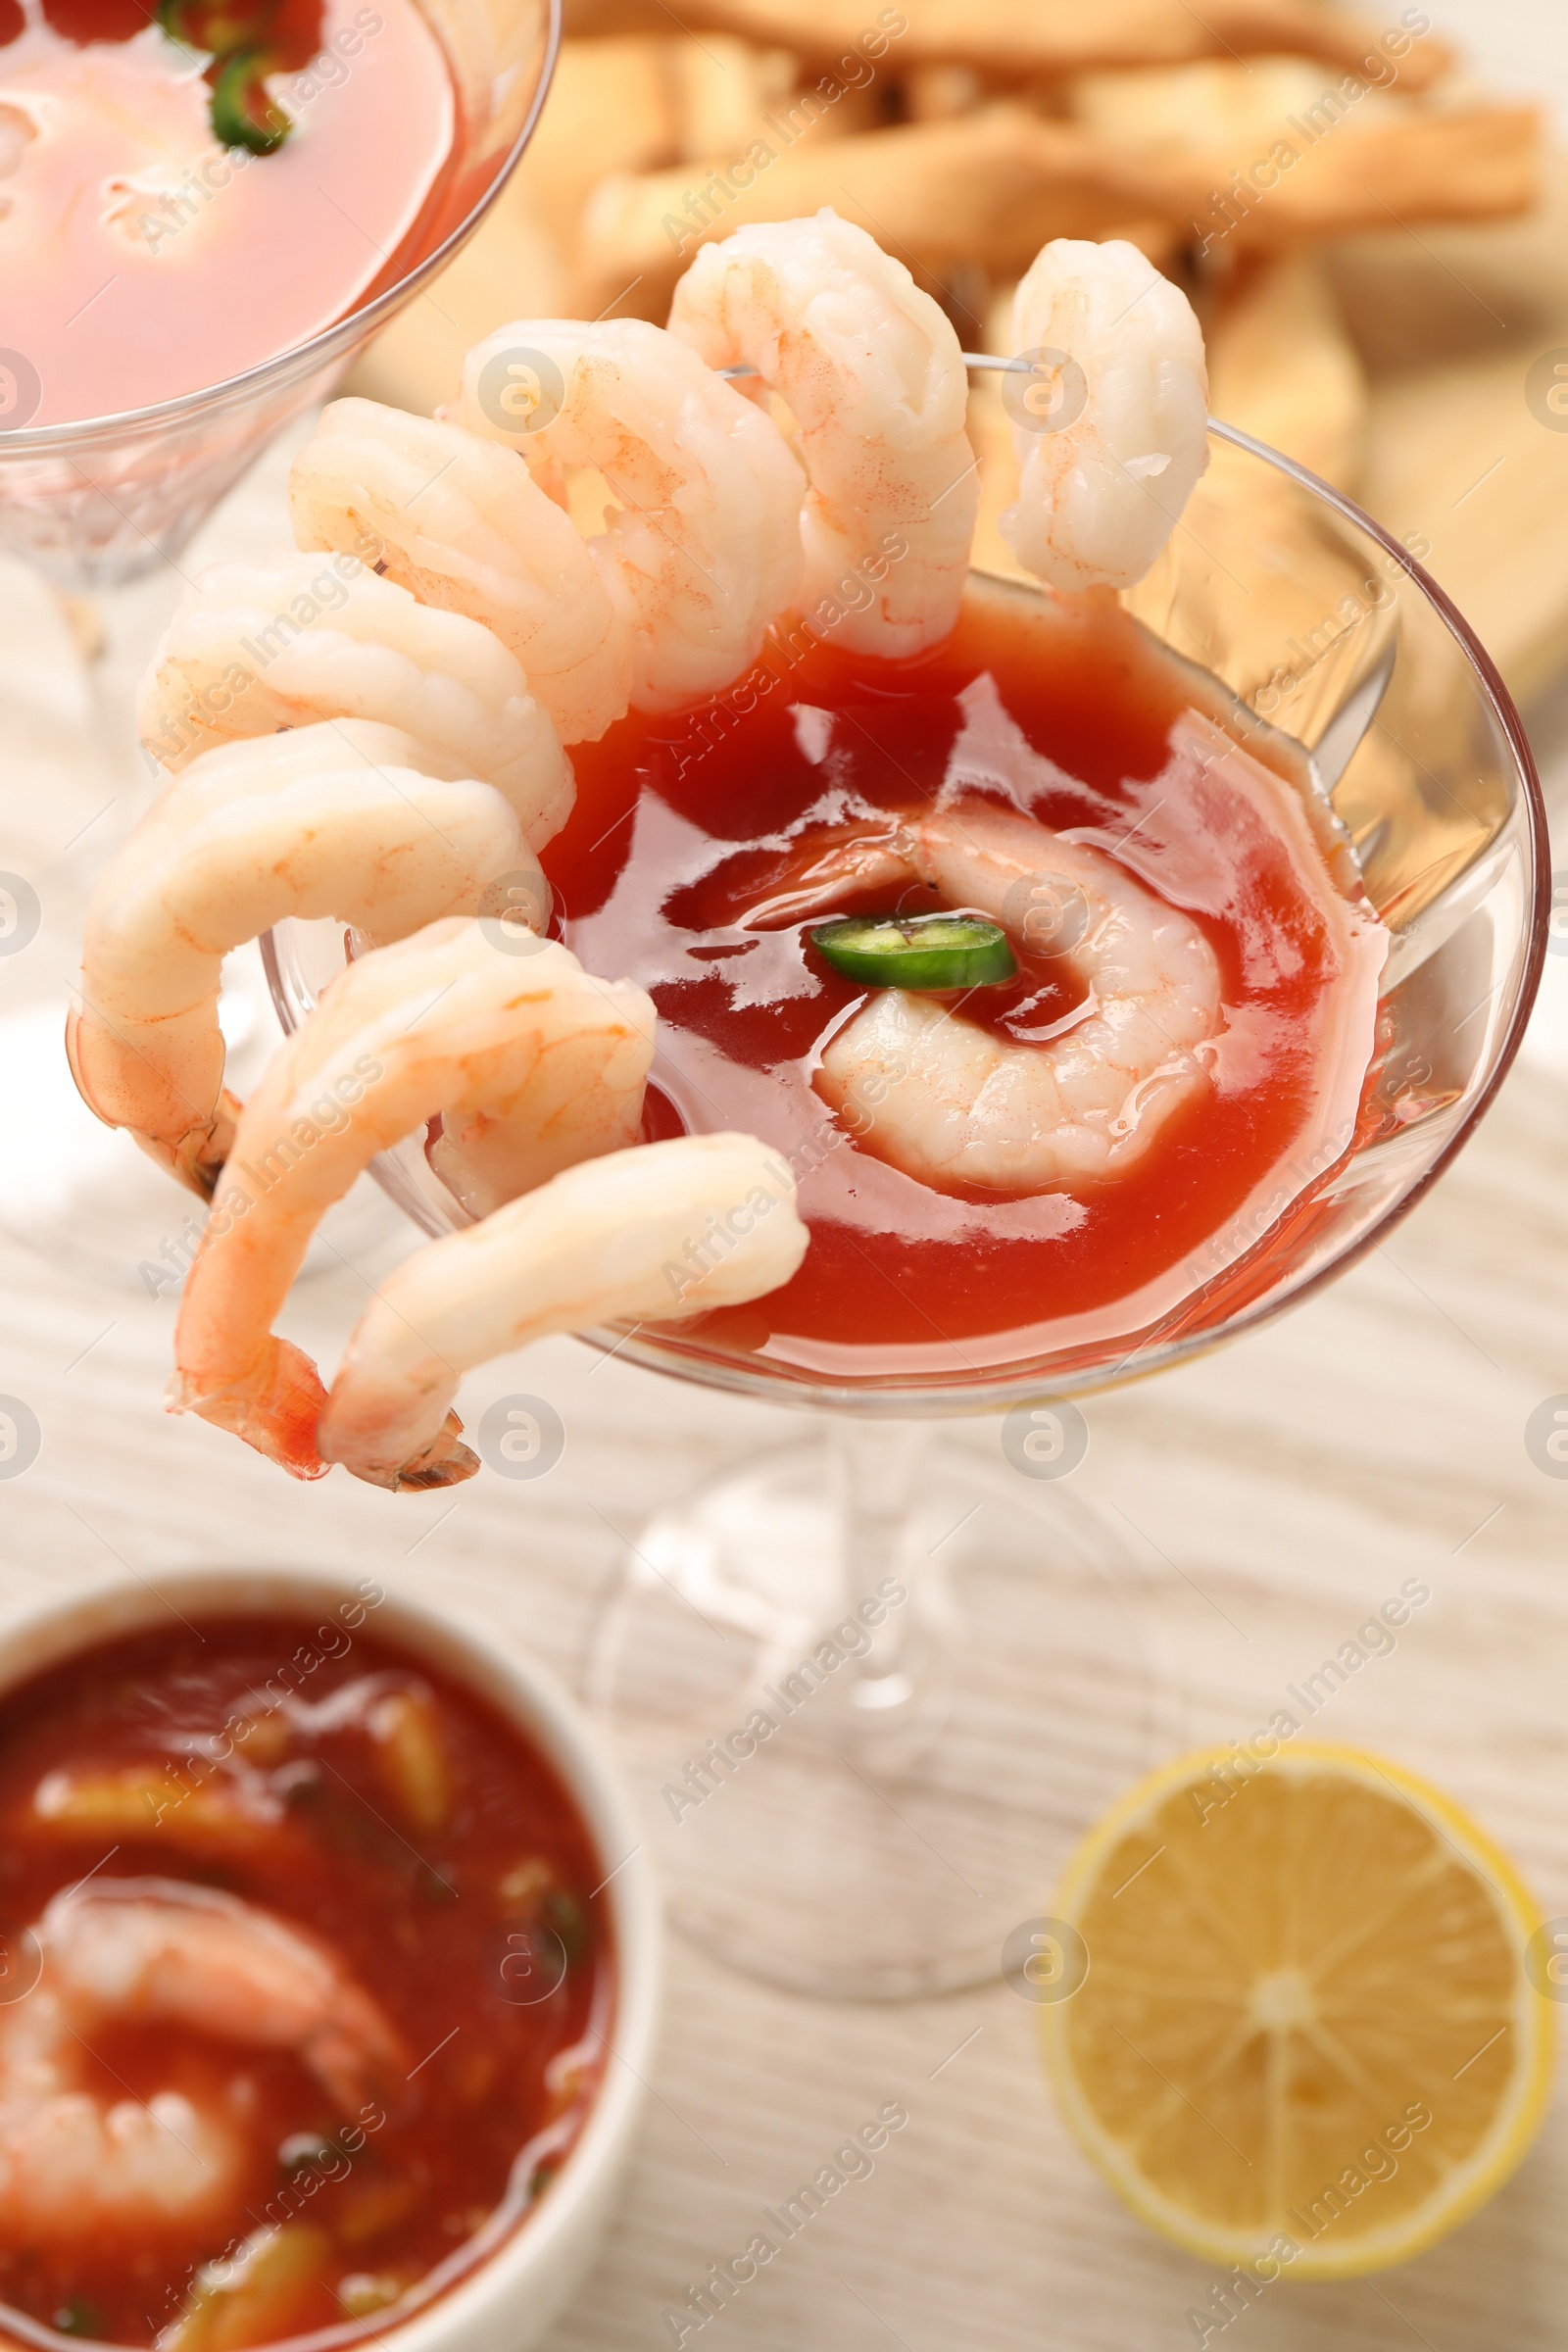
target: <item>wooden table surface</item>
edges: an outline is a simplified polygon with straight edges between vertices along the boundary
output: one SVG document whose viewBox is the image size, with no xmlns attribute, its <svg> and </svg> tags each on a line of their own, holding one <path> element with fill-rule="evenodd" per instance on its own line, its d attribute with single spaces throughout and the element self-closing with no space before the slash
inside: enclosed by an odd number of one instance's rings
<svg viewBox="0 0 1568 2352">
<path fill-rule="evenodd" d="M 1249 1730 L 1409 1575 L 1434 1592 L 1397 1643 L 1334 1696 L 1322 1736 L 1374 1745 L 1445 1785 L 1515 1857 L 1549 1914 L 1568 1914 L 1568 1485 L 1542 1474 L 1525 1450 L 1527 1416 L 1568 1386 L 1568 960 L 1552 956 L 1525 1054 L 1485 1125 L 1450 1174 L 1385 1248 L 1293 1316 L 1210 1359 L 1089 1407 L 1093 1443 L 1074 1487 L 1089 1505 L 1144 1529 L 1147 1607 L 1178 1738 L 1226 1740 Z M 1144 2232 L 1092 2176 L 1055 2119 L 1035 2057 L 1033 2011 L 1003 1985 L 906 2006 L 830 2006 L 765 1989 L 674 1939 L 665 2031 L 629 2194 L 599 2270 L 553 2340 L 560 2352 L 617 2352 L 671 2342 L 663 2313 L 885 2099 L 902 2100 L 910 2124 L 705 2333 L 729 2348 L 994 2352 L 1038 2345 L 1154 2352 L 1198 2341 L 1187 2311 L 1206 2298 L 1211 2273 Z M 464 1418 L 519 1389 L 551 1397 L 568 1431 L 564 1458 L 536 1484 L 480 1477 L 457 1495 L 393 1498 L 340 1477 L 300 1489 L 215 1431 L 162 1414 L 175 1294 L 136 1281 L 130 1229 L 117 1260 L 0 1234 L 0 1389 L 37 1413 L 43 1447 L 25 1475 L 0 1484 L 0 1606 L 186 1565 L 290 1562 L 346 1568 L 472 1608 L 577 1681 L 592 1614 L 614 1583 L 623 1534 L 701 1476 L 800 1432 L 794 1415 L 673 1383 L 559 1340 L 486 1368 L 464 1386 Z M 26 574 L 0 566 L 0 706 L 7 713 L 0 866 L 39 879 L 44 927 L 26 953 L 0 960 L 0 1227 L 23 1225 L 29 1165 L 45 1207 L 64 1113 L 55 1093 L 32 1133 L 39 1047 L 74 961 L 65 843 L 106 798 L 65 620 Z M 1568 2083 L 1535 2152 L 1494 2204 L 1436 2252 L 1371 2282 L 1282 2289 L 1246 2314 L 1250 2352 L 1562 2351 Z M 340 1263 L 302 1283 L 283 1327 L 329 1362 L 364 1299 L 364 1283 Z M 275 459 L 209 524 L 188 564 L 259 548 L 280 534 Z M 390 1262 L 413 1240 L 376 1199 L 357 1210 L 360 1262 Z M 1568 713 L 1544 711 L 1537 727 L 1549 792 L 1568 808 Z M 1553 14 L 1486 9 L 1518 38 L 1537 23 L 1568 78 L 1568 44 Z M 949 1442 L 997 1456 L 996 1424 L 958 1428 Z M 150 1199 L 127 1144 L 127 1198 Z"/>
</svg>

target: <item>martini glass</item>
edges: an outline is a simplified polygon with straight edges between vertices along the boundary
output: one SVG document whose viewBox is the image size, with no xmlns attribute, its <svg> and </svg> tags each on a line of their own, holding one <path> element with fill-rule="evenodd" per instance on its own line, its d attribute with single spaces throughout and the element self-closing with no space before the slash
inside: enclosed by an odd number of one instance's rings
<svg viewBox="0 0 1568 2352">
<path fill-rule="evenodd" d="M 1213 424 L 1211 474 L 1154 571 L 1126 602 L 1146 627 L 1227 690 L 1231 728 L 1244 742 L 1266 724 L 1296 737 L 1352 839 L 1368 892 L 1392 932 L 1374 1062 L 1355 1144 L 1283 1210 L 1216 1235 L 1178 1300 L 1081 1342 L 1042 1329 L 1020 1336 L 1014 1360 L 976 1373 L 938 1344 L 912 1368 L 823 1373 L 718 1346 L 698 1327 L 590 1332 L 588 1344 L 679 1379 L 801 1409 L 812 1419 L 796 1442 L 721 1475 L 643 1528 L 592 1641 L 588 1695 L 615 1740 L 662 1863 L 674 1923 L 737 1967 L 810 1995 L 885 1998 L 925 1995 L 1050 1961 L 1045 1890 L 1087 1821 L 1170 1742 L 1165 1691 L 1142 1632 L 1137 1580 L 1116 1539 L 1069 1481 L 1088 1438 L 1076 1397 L 1175 1365 L 1284 1311 L 1372 1249 L 1446 1166 L 1492 1100 L 1517 1048 L 1544 964 L 1550 869 L 1540 789 L 1520 721 L 1488 657 L 1443 592 L 1406 550 L 1327 484 L 1230 427 Z M 291 923 L 265 945 L 278 1015 L 292 1029 L 345 956 L 341 932 Z M 382 1185 L 428 1234 L 466 1222 L 413 1138 L 376 1164 Z M 956 1416 L 1001 1416 L 990 1449 L 943 1445 L 926 1423 Z"/>
<path fill-rule="evenodd" d="M 419 0 L 447 58 L 457 97 L 457 160 L 414 257 L 389 268 L 349 314 L 314 337 L 230 379 L 140 411 L 21 429 L 4 429 L 5 368 L 0 364 L 0 546 L 24 558 L 60 592 L 90 599 L 105 637 L 87 667 L 91 751 L 71 806 L 6 808 L 0 866 L 0 1054 L 32 1113 L 0 1157 L 7 1169 L 5 1232 L 101 1283 L 173 1298 L 194 1248 L 197 1202 L 169 1183 L 127 1137 L 103 1129 L 74 1095 L 60 1047 L 89 885 L 158 787 L 156 763 L 137 749 L 131 712 L 136 681 L 183 582 L 175 563 L 191 534 L 277 432 L 326 394 L 357 353 L 403 306 L 419 297 L 483 220 L 526 144 L 545 99 L 560 35 L 560 0 Z M 258 957 L 233 957 L 225 974 L 224 1029 L 237 1055 L 272 1026 Z M 346 1234 L 363 1246 L 376 1220 L 358 1201 Z"/>
<path fill-rule="evenodd" d="M 385 272 L 350 312 L 318 334 L 227 380 L 139 411 L 0 432 L 0 544 L 24 556 L 67 592 L 85 593 L 130 582 L 172 562 L 207 514 L 275 432 L 327 391 L 358 351 L 443 270 L 483 220 L 527 143 L 546 95 L 560 33 L 560 0 L 420 0 L 452 72 L 458 111 L 457 163 L 412 262 Z"/>
</svg>

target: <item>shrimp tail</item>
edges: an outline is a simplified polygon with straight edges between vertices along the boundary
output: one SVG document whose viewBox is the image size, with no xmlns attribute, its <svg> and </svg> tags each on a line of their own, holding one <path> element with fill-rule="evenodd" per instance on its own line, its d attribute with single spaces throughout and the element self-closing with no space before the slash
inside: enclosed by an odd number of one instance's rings
<svg viewBox="0 0 1568 2352">
<path fill-rule="evenodd" d="M 327 1395 L 309 1356 L 286 1341 L 268 1335 L 263 1355 L 243 1377 L 215 1390 L 207 1387 L 199 1374 L 183 1369 L 173 1373 L 166 1393 L 166 1409 L 173 1413 L 193 1411 L 213 1425 L 231 1432 L 299 1480 L 314 1480 L 324 1476 L 330 1466 L 318 1453 L 316 1431 Z"/>
<path fill-rule="evenodd" d="M 67 1017 L 65 1043 L 68 1062 L 80 1098 L 97 1118 L 109 1127 L 126 1127 L 143 1151 L 176 1180 L 205 1200 L 210 1200 L 232 1144 L 240 1102 L 224 1088 L 211 1115 L 192 1118 L 182 1132 L 172 1137 L 148 1133 L 127 1116 L 127 1105 L 118 1098 L 115 1063 L 103 1057 L 103 1030 L 90 1019 L 84 1023 L 81 1011 L 73 1007 Z"/>
<path fill-rule="evenodd" d="M 356 1475 L 395 1493 L 438 1489 L 464 1482 L 475 1475 L 480 1459 L 461 1439 L 463 1424 L 454 1411 L 448 1413 L 440 1431 L 418 1451 L 400 1463 L 356 1465 Z"/>
<path fill-rule="evenodd" d="M 203 1200 L 210 1201 L 233 1145 L 241 1102 L 226 1087 L 210 1120 L 193 1126 L 173 1143 L 131 1130 L 138 1146 L 153 1160 Z"/>
</svg>

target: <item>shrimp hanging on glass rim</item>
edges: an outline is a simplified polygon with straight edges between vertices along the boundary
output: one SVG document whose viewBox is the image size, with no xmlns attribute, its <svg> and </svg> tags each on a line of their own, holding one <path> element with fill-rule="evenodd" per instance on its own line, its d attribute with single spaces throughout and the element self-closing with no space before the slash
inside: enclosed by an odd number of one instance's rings
<svg viewBox="0 0 1568 2352">
<path fill-rule="evenodd" d="M 550 893 L 512 807 L 492 785 L 462 776 L 450 757 L 384 724 L 350 720 L 312 724 L 273 738 L 236 740 L 204 753 L 178 771 L 99 878 L 85 925 L 80 1002 L 68 1020 L 67 1052 L 78 1090 L 96 1116 L 131 1132 L 143 1149 L 206 1199 L 232 1145 L 240 1105 L 223 1084 L 224 1047 L 218 1015 L 222 957 L 285 917 L 334 917 L 375 945 L 394 941 L 441 916 L 479 909 L 491 889 L 521 888 L 542 916 Z"/>
<path fill-rule="evenodd" d="M 950 634 L 966 580 L 979 497 L 977 464 L 964 430 L 968 382 L 956 334 L 939 305 L 865 231 L 825 207 L 814 219 L 748 225 L 699 251 L 675 290 L 668 325 L 713 368 L 755 369 L 759 390 L 775 389 L 794 413 L 810 482 L 799 519 L 806 559 L 801 611 L 808 626 L 847 575 L 870 571 L 891 543 L 904 550 L 894 565 L 881 564 L 877 594 L 833 621 L 835 639 L 854 651 L 897 659 L 916 654 Z"/>
</svg>

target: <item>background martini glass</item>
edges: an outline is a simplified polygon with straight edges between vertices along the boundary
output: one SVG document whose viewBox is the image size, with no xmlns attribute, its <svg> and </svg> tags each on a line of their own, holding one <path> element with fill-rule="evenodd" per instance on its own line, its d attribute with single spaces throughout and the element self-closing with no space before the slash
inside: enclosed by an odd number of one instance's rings
<svg viewBox="0 0 1568 2352">
<path fill-rule="evenodd" d="M 1306 747 L 1355 844 L 1368 892 L 1392 932 L 1369 1110 L 1352 1151 L 1262 1234 L 1234 1236 L 1228 1261 L 1154 1325 L 1072 1349 L 1033 1351 L 977 1379 L 818 1378 L 674 1328 L 588 1333 L 588 1343 L 668 1375 L 805 1409 L 817 1420 L 797 1442 L 722 1475 L 643 1529 L 592 1642 L 588 1694 L 614 1737 L 661 1855 L 676 1924 L 737 1966 L 804 1992 L 840 1998 L 919 1996 L 1054 1958 L 1032 1944 L 1056 1868 L 1091 1817 L 1168 1744 L 1158 1674 L 1143 1643 L 1136 1585 L 1117 1537 L 1075 1497 L 1068 1477 L 1087 1440 L 1075 1397 L 1178 1363 L 1285 1310 L 1374 1247 L 1448 1163 L 1490 1102 L 1516 1050 L 1543 968 L 1550 866 L 1540 790 L 1520 721 L 1488 657 L 1443 593 L 1399 543 L 1312 474 L 1217 423 L 1206 499 L 1128 603 L 1173 650 L 1224 681 L 1245 723 L 1250 696 Z M 265 945 L 279 1018 L 296 1027 L 345 953 L 332 926 L 288 924 Z M 375 1164 L 381 1185 L 428 1234 L 466 1222 L 413 1139 Z M 1002 1414 L 999 1453 L 937 1443 L 931 1419 Z M 1270 543 L 1277 529 L 1307 555 L 1282 568 Z M 1232 538 L 1212 526 L 1227 503 L 1243 523 Z"/>
<path fill-rule="evenodd" d="M 147 575 L 175 559 L 195 528 L 278 428 L 325 394 L 354 356 L 403 307 L 425 290 L 479 225 L 527 143 L 545 97 L 559 40 L 561 0 L 419 0 L 419 10 L 436 35 L 453 78 L 457 108 L 454 164 L 411 255 L 332 325 L 236 375 L 150 407 L 117 415 L 106 400 L 103 414 L 83 420 L 0 429 L 0 543 L 24 556 L 67 592 L 100 591 Z"/>
<path fill-rule="evenodd" d="M 0 542 L 66 595 L 90 598 L 103 637 L 86 668 L 91 738 L 77 801 L 18 828 L 52 845 L 25 873 L 0 873 L 0 960 L 8 988 L 0 1027 L 0 1054 L 31 1114 L 0 1146 L 7 1229 L 29 1246 L 112 1284 L 173 1294 L 194 1247 L 199 1203 L 176 1193 L 125 1136 L 103 1129 L 76 1097 L 61 1052 L 69 987 L 78 959 L 82 911 L 92 880 L 159 786 L 155 762 L 137 747 L 131 713 L 137 680 L 187 578 L 177 563 L 192 533 L 277 433 L 328 393 L 350 361 L 400 309 L 422 295 L 485 218 L 528 141 L 546 96 L 560 34 L 560 0 L 416 0 L 443 50 L 455 88 L 457 122 L 454 162 L 415 247 L 334 324 L 239 374 L 142 410 L 115 415 L 107 382 L 104 415 L 76 421 L 5 428 L 6 372 L 0 354 Z M 233 957 L 225 974 L 223 1024 L 240 1083 L 272 1025 L 258 956 Z M 359 1202 L 333 1221 L 364 1246 L 379 1221 Z M 26 740 L 20 714 L 0 709 L 11 743 Z M 40 953 L 19 956 L 41 929 Z"/>
</svg>

